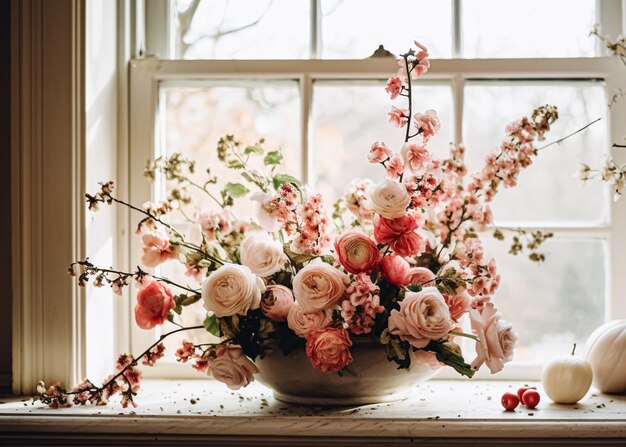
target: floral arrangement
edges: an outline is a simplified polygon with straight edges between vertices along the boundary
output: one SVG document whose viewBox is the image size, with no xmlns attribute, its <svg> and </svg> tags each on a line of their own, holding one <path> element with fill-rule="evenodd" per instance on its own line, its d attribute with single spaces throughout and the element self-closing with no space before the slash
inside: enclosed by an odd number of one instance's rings
<svg viewBox="0 0 626 447">
<path fill-rule="evenodd" d="M 402 55 L 397 75 L 387 81 L 386 89 L 391 99 L 407 103 L 391 107 L 389 123 L 404 132 L 405 142 L 397 153 L 382 142 L 374 142 L 367 155 L 369 162 L 380 165 L 385 177 L 379 184 L 362 178 L 353 180 L 328 214 L 323 197 L 308 190 L 297 178 L 278 172 L 282 157 L 280 150 L 265 151 L 263 140 L 247 147 L 228 135 L 219 141 L 217 151 L 221 164 L 238 172 L 243 183 L 230 182 L 218 188 L 218 179 L 209 168 L 205 184 L 194 183 L 195 163 L 176 153 L 150 162 L 145 173 L 152 179 L 161 174 L 174 186 L 167 200 L 136 207 L 115 196 L 114 182 L 103 183 L 97 193 L 85 196 L 91 211 L 113 203 L 127 206 L 142 216 L 136 231 L 142 242 L 141 266 L 131 273 L 97 266 L 87 259 L 73 263 L 68 270 L 81 285 L 110 286 L 118 296 L 134 282 L 138 290 L 134 312 L 135 323 L 147 331 L 168 322 L 181 326 L 169 332 L 139 355 L 120 355 L 115 371 L 99 385 L 87 380 L 68 390 L 59 385 L 39 384 L 37 399 L 53 407 L 90 403 L 106 404 L 112 395 L 121 395 L 121 406 L 134 405 L 142 374 L 138 364 L 153 366 L 164 354 L 163 338 L 182 331 L 206 331 L 216 337 L 213 343 L 196 344 L 186 339 L 175 353 L 176 359 L 210 375 L 234 389 L 250 384 L 258 370 L 254 360 L 278 349 L 287 355 L 294 349 L 304 349 L 312 367 L 334 375 L 350 367 L 352 341 L 359 337 L 374 340 L 398 368 L 410 368 L 413 362 L 428 362 L 434 369 L 444 364 L 469 377 L 484 364 L 495 374 L 512 358 L 517 336 L 511 324 L 502 319 L 492 300 L 500 281 L 495 260 L 486 256 L 478 233 L 492 225 L 491 201 L 501 188 L 514 187 L 522 169 L 531 165 L 546 132 L 558 117 L 557 108 L 545 105 L 506 127 L 506 137 L 487 158 L 482 169 L 468 177 L 463 146 L 451 146 L 448 159 L 438 159 L 428 151 L 429 141 L 438 134 L 440 122 L 435 110 L 414 111 L 411 82 L 426 73 L 430 65 L 427 48 L 416 42 L 417 47 Z M 168 222 L 170 215 L 190 203 L 193 188 L 209 196 L 219 209 L 197 212 L 192 220 L 201 230 L 201 241 L 193 242 Z M 181 284 L 150 271 L 165 262 L 181 262 L 197 287 Z M 541 261 L 537 246 L 550 235 L 515 233 L 512 251 L 530 250 L 531 259 Z M 207 312 L 203 325 L 184 327 L 177 320 L 186 307 L 201 300 Z M 239 221 L 231 214 L 234 202 L 245 198 L 255 205 L 255 220 L 248 222 Z M 476 342 L 477 357 L 466 362 L 457 338 L 466 336 Z M 263 161 L 265 172 L 249 167 L 253 157 Z M 463 331 L 461 321 L 468 314 L 472 332 Z"/>
</svg>

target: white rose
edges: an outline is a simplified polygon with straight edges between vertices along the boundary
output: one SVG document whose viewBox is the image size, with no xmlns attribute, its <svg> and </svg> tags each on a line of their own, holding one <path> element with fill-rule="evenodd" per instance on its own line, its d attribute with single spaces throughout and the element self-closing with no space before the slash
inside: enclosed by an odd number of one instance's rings
<svg viewBox="0 0 626 447">
<path fill-rule="evenodd" d="M 349 280 L 346 274 L 317 258 L 311 262 L 296 274 L 292 282 L 293 292 L 298 303 L 305 312 L 312 312 L 332 308 L 342 297 Z"/>
<path fill-rule="evenodd" d="M 254 380 L 254 374 L 259 372 L 257 366 L 249 359 L 245 355 L 240 347 L 236 345 L 222 345 L 216 349 L 216 357 L 210 357 L 208 361 L 209 371 L 212 376 L 217 380 L 225 384 L 231 389 L 238 389 L 246 386 Z"/>
<path fill-rule="evenodd" d="M 280 223 L 271 214 L 270 202 L 273 200 L 274 196 L 270 194 L 261 192 L 255 192 L 250 197 L 255 203 L 255 216 L 260 226 L 265 230 L 269 232 L 274 232 L 280 230 Z"/>
<path fill-rule="evenodd" d="M 289 310 L 287 318 L 288 327 L 294 331 L 299 336 L 305 338 L 309 332 L 327 327 L 331 323 L 333 311 L 331 309 L 309 312 L 305 312 L 299 305 L 293 305 Z"/>
<path fill-rule="evenodd" d="M 204 307 L 208 310 L 213 312 L 216 316 L 221 317 L 247 313 L 251 309 L 255 309 L 259 308 L 262 294 L 265 290 L 265 285 L 262 279 L 253 274 L 249 268 L 245 266 L 234 264 L 225 264 L 218 269 L 205 279 L 202 288 L 202 296 L 204 303 Z"/>
<path fill-rule="evenodd" d="M 410 202 L 410 198 L 403 184 L 387 178 L 384 182 L 368 190 L 369 201 L 373 210 L 383 217 L 389 219 L 399 218 L 405 215 Z"/>
<path fill-rule="evenodd" d="M 254 232 L 245 237 L 240 246 L 240 252 L 241 264 L 248 267 L 252 272 L 261 277 L 267 277 L 283 269 L 288 260 L 283 250 L 281 243 L 272 239 L 267 233 L 261 232 Z"/>
</svg>

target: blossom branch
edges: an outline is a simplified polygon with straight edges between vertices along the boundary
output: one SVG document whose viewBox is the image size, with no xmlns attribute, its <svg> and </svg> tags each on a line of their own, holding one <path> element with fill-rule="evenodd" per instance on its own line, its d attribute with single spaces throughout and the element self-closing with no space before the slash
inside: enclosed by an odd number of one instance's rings
<svg viewBox="0 0 626 447">
<path fill-rule="evenodd" d="M 598 118 L 593 121 L 589 123 L 575 131 L 557 140 L 538 148 L 537 147 L 537 151 L 540 151 L 545 149 L 553 145 L 557 145 L 562 143 L 562 142 L 575 135 L 585 130 L 589 127 L 602 119 L 603 118 Z"/>
</svg>

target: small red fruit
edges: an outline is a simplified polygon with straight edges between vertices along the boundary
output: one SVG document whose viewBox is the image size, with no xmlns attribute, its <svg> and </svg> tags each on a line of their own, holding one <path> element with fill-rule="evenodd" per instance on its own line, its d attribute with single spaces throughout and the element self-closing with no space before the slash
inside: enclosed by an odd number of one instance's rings
<svg viewBox="0 0 626 447">
<path fill-rule="evenodd" d="M 526 387 L 526 386 L 518 389 L 517 394 L 518 398 L 523 402 L 522 397 L 525 391 L 532 389 L 532 390 L 536 390 L 536 387 Z"/>
<path fill-rule="evenodd" d="M 520 401 L 517 395 L 509 392 L 502 394 L 501 402 L 504 408 L 508 411 L 513 411 L 518 405 Z"/>
<path fill-rule="evenodd" d="M 540 400 L 540 394 L 534 389 L 527 389 L 522 395 L 522 404 L 531 409 L 533 409 L 539 404 Z"/>
</svg>

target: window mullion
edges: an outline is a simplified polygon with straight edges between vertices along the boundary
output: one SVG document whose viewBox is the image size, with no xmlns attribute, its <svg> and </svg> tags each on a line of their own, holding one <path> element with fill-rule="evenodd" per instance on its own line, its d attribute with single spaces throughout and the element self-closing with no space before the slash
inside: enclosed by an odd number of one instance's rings
<svg viewBox="0 0 626 447">
<path fill-rule="evenodd" d="M 461 0 L 453 0 L 452 9 L 452 30 L 451 28 L 452 36 L 452 57 L 457 58 L 461 57 L 462 29 L 462 13 L 461 9 L 462 7 Z"/>
<path fill-rule="evenodd" d="M 315 183 L 315 175 L 313 167 L 313 155 L 311 151 L 311 133 L 312 127 L 311 118 L 313 90 L 313 84 L 312 77 L 308 74 L 303 74 L 300 79 L 301 105 L 301 144 L 302 152 L 301 157 L 302 161 L 301 174 L 304 184 L 311 186 Z"/>
<path fill-rule="evenodd" d="M 310 0 L 310 52 L 309 50 L 310 59 L 314 59 L 321 58 L 322 43 L 321 38 L 321 0 Z"/>
</svg>

